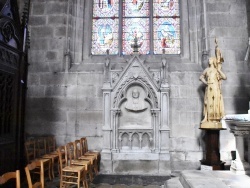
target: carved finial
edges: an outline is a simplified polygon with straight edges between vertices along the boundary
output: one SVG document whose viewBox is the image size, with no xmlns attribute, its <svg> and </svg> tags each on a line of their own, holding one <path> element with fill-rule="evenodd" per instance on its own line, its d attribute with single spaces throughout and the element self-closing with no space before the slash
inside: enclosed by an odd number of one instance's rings
<svg viewBox="0 0 250 188">
<path fill-rule="evenodd" d="M 138 54 L 139 53 L 139 49 L 141 46 L 141 44 L 138 44 L 138 38 L 139 37 L 135 36 L 134 41 L 133 45 L 132 43 L 131 46 L 133 49 L 133 53 Z"/>
<path fill-rule="evenodd" d="M 106 59 L 104 66 L 105 66 L 104 69 L 105 82 L 110 82 L 110 78 L 109 74 L 110 68 L 110 62 L 109 53 L 109 49 L 107 49 L 106 52 L 106 57 L 105 61 Z"/>
</svg>

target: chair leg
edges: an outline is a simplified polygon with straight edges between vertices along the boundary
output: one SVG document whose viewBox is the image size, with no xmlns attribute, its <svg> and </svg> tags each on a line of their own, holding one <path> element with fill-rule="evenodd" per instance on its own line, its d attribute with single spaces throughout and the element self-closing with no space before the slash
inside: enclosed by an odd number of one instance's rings
<svg viewBox="0 0 250 188">
<path fill-rule="evenodd" d="M 84 170 L 83 175 L 83 184 L 84 188 L 88 188 L 88 182 L 87 178 L 87 174 Z"/>
</svg>

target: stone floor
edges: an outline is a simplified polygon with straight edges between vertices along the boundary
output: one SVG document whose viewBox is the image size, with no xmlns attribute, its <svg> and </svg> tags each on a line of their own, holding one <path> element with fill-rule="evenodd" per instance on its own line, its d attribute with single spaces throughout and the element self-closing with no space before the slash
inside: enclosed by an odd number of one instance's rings
<svg viewBox="0 0 250 188">
<path fill-rule="evenodd" d="M 170 177 L 166 176 L 138 176 L 128 175 L 124 176 L 114 175 L 99 175 L 95 177 L 94 182 L 90 183 L 89 188 L 129 188 L 127 187 L 134 188 L 161 188 L 164 184 L 166 180 L 170 179 Z M 58 188 L 59 186 L 60 181 L 58 177 L 57 177 L 52 181 L 46 181 L 45 186 L 47 188 Z"/>
</svg>

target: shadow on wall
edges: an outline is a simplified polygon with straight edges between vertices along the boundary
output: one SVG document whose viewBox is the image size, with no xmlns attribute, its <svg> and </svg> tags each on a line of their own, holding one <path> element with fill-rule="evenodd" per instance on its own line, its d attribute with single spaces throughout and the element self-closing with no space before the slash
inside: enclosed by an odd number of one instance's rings
<svg viewBox="0 0 250 188">
<path fill-rule="evenodd" d="M 199 124 L 198 123 L 198 128 L 200 128 L 200 124 L 204 116 L 203 117 L 204 97 L 205 93 L 206 85 L 204 85 L 201 81 L 201 83 L 197 90 L 198 91 L 201 103 L 200 103 L 202 106 L 200 117 L 200 121 L 198 122 Z M 203 158 L 200 160 L 204 160 L 206 155 L 205 150 L 206 150 L 205 145 L 205 131 L 202 131 L 201 129 L 200 134 L 198 138 L 199 140 L 198 139 L 199 144 L 202 149 L 203 153 Z"/>
<path fill-rule="evenodd" d="M 240 82 L 239 89 L 235 91 L 233 97 L 234 95 L 233 102 L 236 115 L 237 114 L 244 114 L 248 113 L 249 107 L 250 95 L 250 91 L 249 68 L 246 62 L 242 65 L 244 66 L 244 70 L 248 70 L 241 74 L 237 74 L 240 76 Z"/>
</svg>

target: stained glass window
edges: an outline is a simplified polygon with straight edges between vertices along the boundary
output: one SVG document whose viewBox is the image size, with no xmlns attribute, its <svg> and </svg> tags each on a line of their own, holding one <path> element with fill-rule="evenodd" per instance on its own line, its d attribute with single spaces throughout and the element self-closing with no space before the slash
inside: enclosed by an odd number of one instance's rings
<svg viewBox="0 0 250 188">
<path fill-rule="evenodd" d="M 92 44 L 91 53 L 94 55 L 104 55 L 108 49 L 110 54 L 132 54 L 133 50 L 132 45 L 136 36 L 138 40 L 139 50 L 139 54 L 162 54 L 163 48 L 166 54 L 180 54 L 180 27 L 179 4 L 179 0 L 93 0 L 93 17 L 92 40 Z"/>
</svg>

